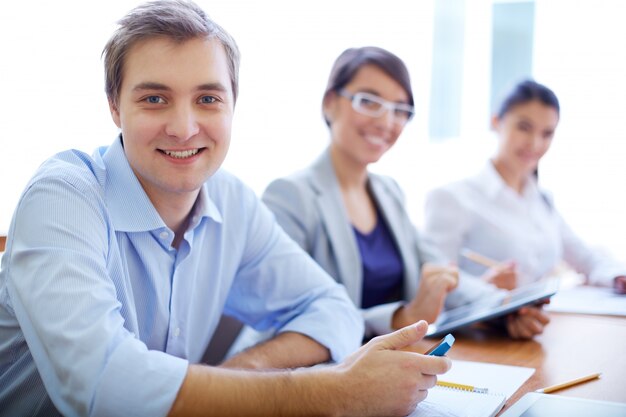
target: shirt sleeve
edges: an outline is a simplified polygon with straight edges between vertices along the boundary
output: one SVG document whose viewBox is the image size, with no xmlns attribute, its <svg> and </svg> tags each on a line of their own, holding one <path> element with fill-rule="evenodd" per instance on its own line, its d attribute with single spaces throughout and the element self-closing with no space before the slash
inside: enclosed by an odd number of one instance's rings
<svg viewBox="0 0 626 417">
<path fill-rule="evenodd" d="M 600 250 L 595 250 L 586 245 L 584 241 L 578 237 L 561 216 L 558 216 L 563 246 L 563 259 L 573 268 L 578 272 L 584 274 L 590 284 L 599 285 L 612 286 L 614 278 L 618 276 L 626 276 L 626 265 L 621 264 L 608 255 L 600 252 Z"/>
<path fill-rule="evenodd" d="M 336 282 L 285 233 L 269 210 L 251 192 L 246 197 L 249 230 L 244 257 L 227 300 L 225 313 L 234 316 L 257 330 L 274 329 L 278 332 L 292 331 L 307 335 L 329 349 L 333 360 L 340 361 L 359 347 L 364 329 L 362 320 L 343 287 Z"/>
<path fill-rule="evenodd" d="M 188 361 L 155 351 L 149 351 L 143 342 L 125 328 L 121 310 L 133 305 L 122 305 L 118 299 L 118 291 L 107 271 L 107 258 L 111 245 L 115 245 L 114 233 L 109 226 L 104 203 L 96 183 L 76 177 L 68 179 L 43 179 L 33 182 L 23 195 L 17 208 L 12 227 L 12 246 L 6 273 L 10 305 L 19 324 L 48 395 L 61 414 L 101 416 L 129 415 L 138 416 L 163 416 L 168 413 L 186 374 Z M 80 172 L 85 177 L 90 173 Z"/>
</svg>

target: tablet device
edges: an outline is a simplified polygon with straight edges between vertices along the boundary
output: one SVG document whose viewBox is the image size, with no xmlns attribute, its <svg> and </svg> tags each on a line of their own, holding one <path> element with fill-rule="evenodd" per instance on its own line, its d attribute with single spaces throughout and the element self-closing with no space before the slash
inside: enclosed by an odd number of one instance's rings
<svg viewBox="0 0 626 417">
<path fill-rule="evenodd" d="M 533 283 L 510 291 L 499 291 L 488 297 L 483 298 L 472 303 L 442 312 L 438 319 L 429 326 L 426 336 L 437 336 L 448 333 L 453 330 L 475 323 L 493 319 L 514 312 L 526 305 L 539 303 L 544 300 L 548 299 L 557 292 L 559 283 L 558 277 Z"/>
<path fill-rule="evenodd" d="M 501 417 L 551 417 L 556 416 L 579 417 L 599 416 L 606 417 L 621 417 L 626 416 L 626 403 L 621 403 L 568 397 L 551 394 L 527 393 L 509 409 L 503 413 Z"/>
</svg>

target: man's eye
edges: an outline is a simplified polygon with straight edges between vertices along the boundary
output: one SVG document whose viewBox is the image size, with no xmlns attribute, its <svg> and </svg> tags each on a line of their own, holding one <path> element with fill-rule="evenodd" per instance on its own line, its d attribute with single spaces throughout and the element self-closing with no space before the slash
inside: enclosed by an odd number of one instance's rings
<svg viewBox="0 0 626 417">
<path fill-rule="evenodd" d="M 217 100 L 215 97 L 211 96 L 202 96 L 200 100 L 201 103 L 204 104 L 210 104 L 216 102 Z"/>
<path fill-rule="evenodd" d="M 163 101 L 161 97 L 157 96 L 150 96 L 145 99 L 148 103 L 153 104 L 159 104 Z"/>
</svg>

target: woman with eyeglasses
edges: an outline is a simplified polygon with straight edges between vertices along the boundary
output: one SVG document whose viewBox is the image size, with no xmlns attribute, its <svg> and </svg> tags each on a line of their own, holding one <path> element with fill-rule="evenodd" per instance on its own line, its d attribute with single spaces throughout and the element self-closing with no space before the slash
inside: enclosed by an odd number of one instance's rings
<svg viewBox="0 0 626 417">
<path fill-rule="evenodd" d="M 322 103 L 323 117 L 330 130 L 330 145 L 308 169 L 270 183 L 262 198 L 275 214 L 282 227 L 333 277 L 345 286 L 353 302 L 362 309 L 366 324 L 366 337 L 386 333 L 422 319 L 433 322 L 443 307 L 447 294 L 457 286 L 458 275 L 456 267 L 438 264 L 436 256 L 423 246 L 406 212 L 403 194 L 393 179 L 368 172 L 368 166 L 378 161 L 395 143 L 414 113 L 412 92 L 407 68 L 399 58 L 386 50 L 375 47 L 346 49 L 337 59 L 332 69 Z"/>
<path fill-rule="evenodd" d="M 426 199 L 424 234 L 427 239 L 435 244 L 448 259 L 457 261 L 460 267 L 500 287 L 509 289 L 530 283 L 551 274 L 562 260 L 587 277 L 590 284 L 613 286 L 617 292 L 626 293 L 626 267 L 591 249 L 570 229 L 556 209 L 550 196 L 539 187 L 536 173 L 539 162 L 549 149 L 560 118 L 559 101 L 552 90 L 532 80 L 526 80 L 517 84 L 505 98 L 492 120 L 492 127 L 498 139 L 498 146 L 494 156 L 477 175 L 433 190 Z M 490 267 L 471 254 L 477 254 L 497 262 Z"/>
</svg>

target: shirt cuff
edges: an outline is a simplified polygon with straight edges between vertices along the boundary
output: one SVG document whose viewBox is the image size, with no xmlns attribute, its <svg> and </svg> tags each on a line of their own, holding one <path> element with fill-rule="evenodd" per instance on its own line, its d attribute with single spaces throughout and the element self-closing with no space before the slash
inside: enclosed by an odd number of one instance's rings
<svg viewBox="0 0 626 417">
<path fill-rule="evenodd" d="M 619 276 L 626 276 L 626 270 L 617 267 L 613 268 L 599 268 L 591 273 L 588 278 L 589 284 L 602 286 L 606 286 L 613 287 L 614 283 L 614 279 Z"/>
<path fill-rule="evenodd" d="M 308 317 L 290 323 L 279 329 L 279 333 L 290 331 L 304 334 L 329 349 L 332 361 L 336 362 L 340 362 L 359 348 L 362 340 L 363 332 L 363 324 L 360 318 L 356 313 L 352 317 L 348 311 L 337 313 L 339 314 L 347 314 L 343 323 L 339 320 L 326 319 L 325 321 L 312 320 Z M 330 326 L 333 331 L 328 331 Z"/>
<path fill-rule="evenodd" d="M 403 304 L 403 302 L 398 302 L 388 303 L 361 310 L 365 323 L 365 334 L 366 338 L 389 333 L 393 331 L 392 322 L 393 315 Z"/>
<path fill-rule="evenodd" d="M 188 361 L 159 351 L 147 350 L 144 344 L 134 339 L 129 339 L 112 354 L 107 365 L 101 376 L 91 415 L 98 416 L 114 416 L 118 415 L 133 416 L 166 416 L 170 410 L 187 373 Z"/>
</svg>

